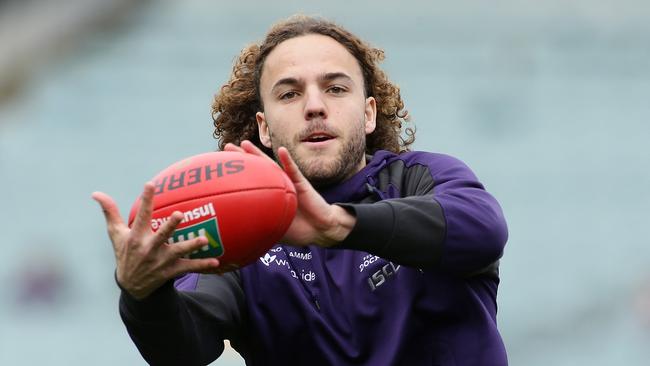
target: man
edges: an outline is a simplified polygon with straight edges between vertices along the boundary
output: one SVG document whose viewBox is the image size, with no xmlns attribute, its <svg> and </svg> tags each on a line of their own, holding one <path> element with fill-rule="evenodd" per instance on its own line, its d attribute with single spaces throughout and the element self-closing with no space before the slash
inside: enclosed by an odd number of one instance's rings
<svg viewBox="0 0 650 366">
<path fill-rule="evenodd" d="M 103 207 L 116 256 L 116 279 L 122 290 L 119 310 L 131 337 L 146 360 L 152 364 L 205 365 L 220 356 L 227 338 L 250 365 L 507 365 L 505 349 L 496 325 L 498 265 L 508 235 L 500 207 L 463 163 L 446 155 L 407 151 L 414 138 L 400 139 L 402 119 L 406 116 L 398 90 L 377 66 L 384 53 L 370 47 L 349 32 L 324 20 L 295 16 L 273 27 L 262 44 L 243 49 L 230 80 L 214 99 L 215 132 L 224 150 L 272 156 L 278 159 L 297 190 L 298 212 L 282 241 L 258 261 L 239 270 L 220 275 L 217 258 L 188 260 L 182 257 L 205 244 L 205 237 L 171 245 L 164 243 L 183 217 L 178 212 L 154 234 L 149 227 L 153 185 L 146 183 L 141 206 L 131 230 L 125 225 L 113 200 L 102 192 L 92 195 Z"/>
</svg>

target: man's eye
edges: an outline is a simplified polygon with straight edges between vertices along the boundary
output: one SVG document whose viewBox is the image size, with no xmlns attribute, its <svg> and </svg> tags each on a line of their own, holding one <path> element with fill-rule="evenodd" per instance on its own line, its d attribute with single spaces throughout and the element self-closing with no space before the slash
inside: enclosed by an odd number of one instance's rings
<svg viewBox="0 0 650 366">
<path fill-rule="evenodd" d="M 282 100 L 286 100 L 294 98 L 298 95 L 296 94 L 298 93 L 291 91 L 284 93 L 280 95 L 280 99 Z"/>
<path fill-rule="evenodd" d="M 346 91 L 345 89 L 339 86 L 333 86 L 329 88 L 328 89 L 327 91 L 334 94 L 338 94 L 342 93 Z"/>
</svg>

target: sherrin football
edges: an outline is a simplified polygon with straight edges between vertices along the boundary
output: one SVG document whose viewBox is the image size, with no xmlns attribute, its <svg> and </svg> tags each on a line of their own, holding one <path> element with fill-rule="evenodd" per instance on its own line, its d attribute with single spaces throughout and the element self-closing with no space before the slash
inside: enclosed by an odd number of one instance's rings
<svg viewBox="0 0 650 366">
<path fill-rule="evenodd" d="M 184 159 L 166 168 L 152 179 L 155 186 L 151 227 L 154 232 L 176 211 L 183 212 L 184 218 L 168 241 L 172 244 L 199 236 L 207 237 L 209 243 L 188 257 L 195 258 L 217 257 L 220 261 L 220 267 L 229 270 L 236 269 L 252 262 L 265 253 L 284 235 L 295 215 L 297 203 L 294 186 L 279 165 L 269 159 L 245 153 L 221 151 L 201 154 Z M 131 209 L 128 223 L 130 228 L 140 205 L 139 198 Z"/>
</svg>

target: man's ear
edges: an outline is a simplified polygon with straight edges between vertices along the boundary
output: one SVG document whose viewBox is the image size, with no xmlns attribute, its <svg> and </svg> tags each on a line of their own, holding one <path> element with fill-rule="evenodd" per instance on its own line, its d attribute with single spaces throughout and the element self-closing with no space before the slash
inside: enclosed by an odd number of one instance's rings
<svg viewBox="0 0 650 366">
<path fill-rule="evenodd" d="M 256 120 L 258 125 L 259 137 L 261 143 L 267 148 L 271 148 L 270 132 L 265 116 L 263 112 L 256 112 Z"/>
<path fill-rule="evenodd" d="M 366 135 L 370 134 L 375 130 L 376 126 L 376 117 L 377 113 L 376 104 L 374 97 L 367 97 L 365 104 L 365 131 Z"/>
</svg>

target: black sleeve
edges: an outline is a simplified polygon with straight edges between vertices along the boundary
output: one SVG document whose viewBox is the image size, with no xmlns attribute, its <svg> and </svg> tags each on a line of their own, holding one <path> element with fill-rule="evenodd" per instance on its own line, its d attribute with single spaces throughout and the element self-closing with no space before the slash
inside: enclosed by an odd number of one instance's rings
<svg viewBox="0 0 650 366">
<path fill-rule="evenodd" d="M 458 160 L 447 157 L 442 164 L 419 165 L 402 172 L 403 182 L 401 186 L 402 197 L 386 199 L 371 203 L 344 203 L 338 204 L 356 216 L 357 221 L 349 236 L 337 247 L 365 251 L 400 264 L 420 268 L 433 268 L 455 274 L 466 275 L 491 269 L 502 255 L 507 238 L 507 227 L 499 204 L 485 189 L 468 167 Z"/>
<path fill-rule="evenodd" d="M 338 247 L 342 249 L 352 249 L 365 251 L 404 265 L 421 268 L 427 268 L 434 267 L 441 257 L 442 245 L 437 244 L 444 242 L 445 232 L 445 221 L 440 207 L 431 195 L 384 200 L 375 203 L 353 204 L 338 204 L 357 217 L 355 226 L 348 236 Z"/>
<path fill-rule="evenodd" d="M 220 356 L 224 348 L 223 339 L 230 339 L 234 346 L 242 344 L 242 319 L 244 296 L 239 279 L 238 272 L 230 272 L 221 276 L 213 275 L 201 275 L 196 291 L 177 291 L 171 281 L 160 288 L 143 300 L 138 301 L 123 290 L 120 297 L 120 314 L 130 336 L 145 360 L 152 365 L 206 365 Z"/>
</svg>

